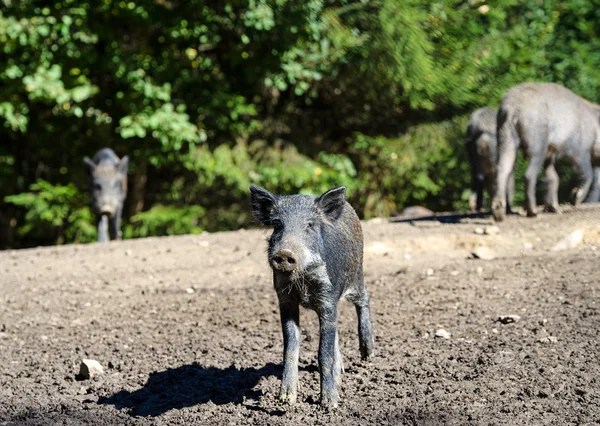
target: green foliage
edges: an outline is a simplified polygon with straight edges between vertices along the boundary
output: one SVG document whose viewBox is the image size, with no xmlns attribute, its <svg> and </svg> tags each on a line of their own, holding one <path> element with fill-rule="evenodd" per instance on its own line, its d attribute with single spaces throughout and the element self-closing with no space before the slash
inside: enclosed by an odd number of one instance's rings
<svg viewBox="0 0 600 426">
<path fill-rule="evenodd" d="M 131 218 L 132 225 L 126 227 L 124 234 L 126 238 L 139 237 L 146 237 L 156 235 L 169 235 L 198 234 L 204 230 L 198 225 L 199 219 L 204 213 L 204 209 L 199 206 L 180 207 L 170 206 L 164 206 L 159 204 L 154 206 L 149 210 L 136 215 Z"/>
<path fill-rule="evenodd" d="M 350 150 L 351 156 L 357 164 L 361 183 L 357 205 L 363 206 L 362 212 L 365 218 L 388 216 L 410 205 L 426 205 L 436 210 L 443 210 L 467 207 L 466 196 L 463 192 L 465 186 L 465 177 L 469 175 L 469 168 L 462 146 L 462 136 L 467 117 L 459 117 L 454 120 L 420 125 L 410 128 L 408 132 L 399 138 L 371 137 L 358 133 Z"/>
<path fill-rule="evenodd" d="M 462 141 L 467 114 L 479 106 L 497 106 L 506 90 L 517 83 L 534 80 L 559 82 L 593 102 L 600 102 L 600 38 L 597 32 L 600 12 L 594 0 L 501 0 L 497 1 L 353 0 L 256 0 L 223 2 L 134 0 L 130 1 L 24 0 L 4 2 L 0 15 L 0 195 L 0 218 L 0 227 L 8 230 L 15 219 L 21 226 L 16 245 L 86 241 L 91 233 L 81 221 L 92 216 L 82 206 L 83 196 L 58 197 L 58 188 L 85 188 L 86 177 L 80 160 L 105 146 L 131 158 L 129 200 L 125 214 L 127 237 L 233 229 L 253 223 L 248 211 L 247 186 L 252 182 L 282 193 L 300 192 L 316 194 L 336 185 L 347 185 L 350 199 L 362 216 L 388 215 L 412 204 L 423 204 L 435 210 L 465 208 L 470 178 Z M 52 188 L 33 187 L 42 181 L 52 182 Z M 80 223 L 80 235 L 71 223 Z"/>
<path fill-rule="evenodd" d="M 39 180 L 30 186 L 30 192 L 5 197 L 5 201 L 20 207 L 27 211 L 24 218 L 24 224 L 20 226 L 18 232 L 23 236 L 32 236 L 53 244 L 62 244 L 66 242 L 90 242 L 96 239 L 96 230 L 92 222 L 92 215 L 89 208 L 85 204 L 85 199 L 73 184 L 65 185 L 54 185 L 43 180 Z"/>
</svg>

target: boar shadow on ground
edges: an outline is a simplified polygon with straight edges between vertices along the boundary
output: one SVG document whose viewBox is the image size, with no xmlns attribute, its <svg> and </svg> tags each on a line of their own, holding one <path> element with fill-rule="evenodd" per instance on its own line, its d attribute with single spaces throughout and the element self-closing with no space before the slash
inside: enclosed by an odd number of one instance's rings
<svg viewBox="0 0 600 426">
<path fill-rule="evenodd" d="M 255 387 L 262 377 L 275 376 L 281 377 L 282 371 L 281 366 L 269 362 L 261 369 L 251 368 L 237 368 L 233 366 L 221 369 L 213 367 L 205 368 L 195 363 L 150 374 L 146 384 L 141 388 L 132 392 L 126 390 L 122 390 L 109 397 L 101 396 L 97 404 L 113 405 L 120 410 L 125 409 L 127 413 L 133 416 L 152 417 L 158 416 L 173 409 L 179 409 L 209 402 L 219 405 L 230 403 L 243 404 L 252 410 L 260 406 L 246 403 L 250 400 L 257 401 L 264 393 Z M 269 415 L 283 415 L 284 411 L 271 411 L 262 409 Z"/>
</svg>

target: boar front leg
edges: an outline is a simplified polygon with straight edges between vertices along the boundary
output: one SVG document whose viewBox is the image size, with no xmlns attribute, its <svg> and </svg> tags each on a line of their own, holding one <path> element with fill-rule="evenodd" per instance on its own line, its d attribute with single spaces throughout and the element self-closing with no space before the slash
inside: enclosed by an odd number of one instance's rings
<svg viewBox="0 0 600 426">
<path fill-rule="evenodd" d="M 336 344 L 337 334 L 337 304 L 331 304 L 318 311 L 320 326 L 320 338 L 318 358 L 321 386 L 321 403 L 323 406 L 336 407 L 339 399 L 339 395 L 337 387 L 337 383 L 340 373 L 341 359 L 336 360 L 339 356 L 338 348 Z"/>
<path fill-rule="evenodd" d="M 108 233 L 108 223 L 109 221 L 107 216 L 105 215 L 100 215 L 97 219 L 98 242 L 107 242 L 109 238 Z"/>
<path fill-rule="evenodd" d="M 284 368 L 279 397 L 282 401 L 285 401 L 291 404 L 295 403 L 297 399 L 298 373 L 298 367 L 300 340 L 299 313 L 299 306 L 297 302 L 289 301 L 280 301 L 280 313 L 284 342 Z"/>
</svg>

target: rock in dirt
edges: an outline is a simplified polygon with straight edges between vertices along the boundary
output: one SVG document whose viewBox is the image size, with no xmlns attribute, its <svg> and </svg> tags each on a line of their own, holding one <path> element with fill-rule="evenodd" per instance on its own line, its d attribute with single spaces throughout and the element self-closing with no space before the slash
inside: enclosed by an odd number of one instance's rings
<svg viewBox="0 0 600 426">
<path fill-rule="evenodd" d="M 435 333 L 435 337 L 438 338 L 450 339 L 451 335 L 451 333 L 443 329 L 438 329 Z"/>
<path fill-rule="evenodd" d="M 496 235 L 500 233 L 500 229 L 499 227 L 494 225 L 489 225 L 491 226 L 486 226 L 484 229 L 484 234 L 489 235 Z"/>
<path fill-rule="evenodd" d="M 499 316 L 497 320 L 497 322 L 499 322 L 503 324 L 508 324 L 517 322 L 520 320 L 520 316 L 518 315 L 513 315 L 515 314 L 511 315 L 507 315 Z"/>
<path fill-rule="evenodd" d="M 484 234 L 484 229 L 480 227 L 478 227 L 474 229 L 474 233 L 480 235 Z"/>
<path fill-rule="evenodd" d="M 552 247 L 551 251 L 559 251 L 574 248 L 580 244 L 583 239 L 583 230 L 576 230 L 565 237 Z"/>
<path fill-rule="evenodd" d="M 99 362 L 95 360 L 89 359 L 83 359 L 80 365 L 80 370 L 78 375 L 76 376 L 77 380 L 87 380 L 96 376 L 103 374 L 104 372 L 103 368 Z"/>
<path fill-rule="evenodd" d="M 557 342 L 557 338 L 554 336 L 545 336 L 547 337 L 543 337 L 538 341 L 541 343 L 547 344 L 548 343 L 555 343 Z"/>
<path fill-rule="evenodd" d="M 474 258 L 485 260 L 491 260 L 496 258 L 496 254 L 495 253 L 491 248 L 484 246 L 480 246 L 475 249 L 471 253 Z"/>
<path fill-rule="evenodd" d="M 426 276 L 433 276 L 435 272 L 434 271 L 432 268 L 428 268 L 426 271 Z"/>
</svg>

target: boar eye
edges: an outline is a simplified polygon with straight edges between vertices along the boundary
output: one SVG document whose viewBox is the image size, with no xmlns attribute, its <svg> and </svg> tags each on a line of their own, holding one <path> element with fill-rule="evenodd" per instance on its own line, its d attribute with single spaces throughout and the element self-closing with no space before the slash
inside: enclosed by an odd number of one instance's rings
<svg viewBox="0 0 600 426">
<path fill-rule="evenodd" d="M 98 191 L 102 189 L 102 185 L 99 183 L 97 182 L 93 184 L 94 190 L 98 190 Z"/>
<path fill-rule="evenodd" d="M 308 222 L 307 225 L 307 229 L 311 229 L 313 228 L 313 224 L 312 222 Z"/>
</svg>

